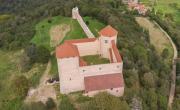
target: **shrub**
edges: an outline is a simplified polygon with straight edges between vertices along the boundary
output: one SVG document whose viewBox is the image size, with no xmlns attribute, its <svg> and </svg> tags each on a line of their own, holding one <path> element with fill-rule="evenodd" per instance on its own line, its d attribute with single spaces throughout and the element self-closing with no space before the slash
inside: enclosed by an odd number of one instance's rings
<svg viewBox="0 0 180 110">
<path fill-rule="evenodd" d="M 21 56 L 23 57 L 20 58 L 20 62 L 21 72 L 25 72 L 29 70 L 32 66 L 32 64 L 29 57 L 25 54 Z"/>
<path fill-rule="evenodd" d="M 27 94 L 29 87 L 29 82 L 27 78 L 25 76 L 21 75 L 19 76 L 14 76 L 14 79 L 13 77 L 11 85 L 12 89 L 17 96 L 21 98 L 24 98 Z"/>
<path fill-rule="evenodd" d="M 48 98 L 48 100 L 46 102 L 46 108 L 48 109 L 52 109 L 56 107 L 56 105 L 52 98 Z"/>
<path fill-rule="evenodd" d="M 169 52 L 167 48 L 165 48 L 165 50 L 164 48 L 161 54 L 161 55 L 164 59 L 168 57 L 169 56 Z"/>
<path fill-rule="evenodd" d="M 119 99 L 119 98 L 109 94 L 105 92 L 101 93 L 100 93 L 94 96 L 94 98 L 82 109 L 85 110 L 130 110 L 130 109 L 127 103 L 125 103 L 127 102 Z"/>
<path fill-rule="evenodd" d="M 28 104 L 24 104 L 21 109 L 22 110 L 47 110 L 46 106 L 41 102 L 32 102 Z"/>
<path fill-rule="evenodd" d="M 40 47 L 37 47 L 37 58 L 36 62 L 43 63 L 47 63 L 50 57 L 50 53 L 49 50 L 42 46 L 38 46 Z"/>
<path fill-rule="evenodd" d="M 62 96 L 62 101 L 61 99 L 60 104 L 58 108 L 60 109 L 58 110 L 75 110 L 74 105 L 73 107 L 73 103 L 72 105 L 71 103 L 67 96 Z"/>
<path fill-rule="evenodd" d="M 25 53 L 30 59 L 30 63 L 37 63 L 35 62 L 40 63 L 47 63 L 50 57 L 50 54 L 49 50 L 42 46 L 38 46 L 38 48 L 36 45 L 32 44 L 26 47 L 28 48 L 25 49 Z"/>
</svg>

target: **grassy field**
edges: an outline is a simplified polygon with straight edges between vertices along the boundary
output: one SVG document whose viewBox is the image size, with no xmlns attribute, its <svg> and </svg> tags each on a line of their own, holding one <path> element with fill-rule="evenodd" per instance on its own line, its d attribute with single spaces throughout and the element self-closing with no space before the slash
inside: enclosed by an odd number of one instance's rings
<svg viewBox="0 0 180 110">
<path fill-rule="evenodd" d="M 68 17 L 57 16 L 55 17 L 54 17 L 50 19 L 46 19 L 42 21 L 36 25 L 36 33 L 34 37 L 31 42 L 32 42 L 38 45 L 42 45 L 51 50 L 53 50 L 52 46 L 51 48 L 50 45 L 50 37 L 49 30 L 50 30 L 52 26 L 63 24 L 71 25 L 70 26 L 70 30 L 66 35 L 64 39 L 64 40 L 67 39 L 73 39 L 86 38 L 86 36 L 82 29 L 77 21 L 78 20 L 74 20 Z M 91 31 L 97 36 L 98 34 L 98 30 L 99 30 L 104 27 L 104 25 L 98 21 L 89 17 L 85 17 L 83 18 L 84 20 L 89 22 L 89 25 L 88 25 Z"/>
<path fill-rule="evenodd" d="M 160 56 L 162 52 L 165 48 L 168 49 L 169 54 L 168 59 L 167 61 L 169 62 L 170 60 L 170 63 L 173 57 L 173 49 L 171 44 L 166 35 L 152 22 L 146 18 L 138 17 L 136 17 L 136 20 L 139 24 L 141 26 L 149 31 L 150 41 L 153 46 L 154 46 Z"/>
<path fill-rule="evenodd" d="M 27 78 L 31 81 L 32 85 L 33 86 L 37 85 L 40 77 L 36 77 L 39 76 L 41 76 L 41 72 L 42 74 L 45 68 L 45 65 L 43 65 L 35 64 L 31 70 L 27 72 L 23 73 L 20 71 L 19 66 L 19 60 L 22 54 L 22 51 L 18 50 L 20 51 L 13 51 L 9 52 L 5 51 L 0 51 L 0 110 L 18 110 L 18 107 L 22 104 L 22 100 L 16 99 L 15 98 L 16 96 L 13 91 L 11 91 L 10 83 L 8 82 L 11 82 L 13 76 L 18 75 L 23 75 L 27 76 Z M 37 75 L 34 75 L 35 74 Z"/>
<path fill-rule="evenodd" d="M 172 13 L 173 16 L 176 23 L 180 23 L 180 11 L 177 9 L 180 9 L 180 1 L 178 0 L 157 0 L 157 5 L 154 6 L 154 8 L 158 11 L 162 12 L 163 14 L 168 13 Z M 148 6 L 152 6 L 153 2 L 152 1 L 154 0 L 140 0 L 140 1 Z M 176 5 L 173 5 L 174 4 Z"/>
<path fill-rule="evenodd" d="M 81 58 L 86 62 L 87 62 L 88 65 L 92 65 L 101 64 L 111 63 L 110 62 L 108 59 L 100 57 L 99 55 L 88 55 L 90 56 L 85 56 Z"/>
</svg>

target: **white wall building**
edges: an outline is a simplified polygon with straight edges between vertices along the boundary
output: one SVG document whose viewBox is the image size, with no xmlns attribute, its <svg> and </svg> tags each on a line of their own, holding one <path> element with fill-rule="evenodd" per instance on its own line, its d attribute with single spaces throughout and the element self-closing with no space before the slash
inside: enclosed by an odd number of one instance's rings
<svg viewBox="0 0 180 110">
<path fill-rule="evenodd" d="M 118 32 L 113 28 L 110 26 L 108 26 L 104 28 L 99 32 L 100 36 L 101 37 L 93 38 L 89 38 L 73 40 L 67 40 L 61 45 L 56 48 L 56 54 L 58 66 L 59 75 L 60 79 L 60 92 L 63 94 L 67 94 L 73 92 L 80 91 L 84 91 L 84 95 L 93 96 L 99 92 L 104 91 L 106 91 L 111 94 L 117 96 L 122 96 L 124 92 L 124 83 L 122 71 L 123 69 L 123 62 L 118 50 L 116 46 Z M 89 65 L 84 61 L 82 57 L 89 55 L 99 55 L 104 58 L 108 58 L 110 62 L 110 63 L 105 64 L 93 65 Z"/>
</svg>

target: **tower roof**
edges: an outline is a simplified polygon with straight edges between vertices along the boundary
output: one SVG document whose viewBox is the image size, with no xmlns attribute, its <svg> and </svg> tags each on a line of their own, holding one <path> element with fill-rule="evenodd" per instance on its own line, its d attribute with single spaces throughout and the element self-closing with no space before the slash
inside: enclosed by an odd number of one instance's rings
<svg viewBox="0 0 180 110">
<path fill-rule="evenodd" d="M 118 34 L 118 31 L 109 25 L 104 28 L 99 32 L 101 36 L 102 35 L 105 36 L 110 37 L 114 36 Z"/>
<path fill-rule="evenodd" d="M 59 58 L 63 58 L 72 57 L 79 56 L 79 54 L 78 50 L 76 46 L 69 43 L 65 43 L 61 45 L 56 48 L 56 57 Z"/>
</svg>

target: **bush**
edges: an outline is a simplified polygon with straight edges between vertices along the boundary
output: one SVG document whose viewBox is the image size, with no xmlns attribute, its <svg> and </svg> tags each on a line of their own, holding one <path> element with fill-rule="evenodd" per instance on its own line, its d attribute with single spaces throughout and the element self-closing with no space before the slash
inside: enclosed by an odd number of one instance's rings
<svg viewBox="0 0 180 110">
<path fill-rule="evenodd" d="M 25 54 L 21 56 L 23 57 L 20 58 L 20 62 L 21 72 L 25 72 L 29 70 L 32 66 L 32 64 L 29 57 Z"/>
<path fill-rule="evenodd" d="M 52 98 L 48 98 L 48 100 L 46 102 L 46 108 L 48 109 L 52 109 L 56 107 L 56 105 Z"/>
<path fill-rule="evenodd" d="M 168 58 L 169 54 L 168 48 L 167 50 L 166 48 L 162 50 L 164 51 L 161 53 L 161 55 L 164 59 L 167 58 Z"/>
<path fill-rule="evenodd" d="M 149 88 L 154 88 L 155 86 L 155 79 L 153 73 L 149 72 L 147 73 L 145 73 L 143 77 L 143 80 L 144 84 L 143 82 L 144 86 L 144 87 Z"/>
<path fill-rule="evenodd" d="M 62 101 L 61 99 L 60 104 L 58 108 L 60 109 L 58 110 L 75 110 L 74 105 L 73 107 L 73 103 L 72 105 L 71 103 L 67 96 L 62 96 Z"/>
<path fill-rule="evenodd" d="M 38 48 L 36 45 L 32 44 L 26 47 L 28 48 L 25 49 L 25 53 L 30 59 L 30 63 L 47 63 L 50 57 L 50 53 L 49 50 L 42 46 L 38 46 Z"/>
<path fill-rule="evenodd" d="M 36 62 L 41 63 L 47 63 L 50 57 L 50 51 L 44 47 L 43 46 L 39 46 L 38 48 L 37 46 L 37 58 Z"/>
<path fill-rule="evenodd" d="M 127 103 L 125 103 L 127 102 L 119 99 L 119 98 L 104 92 L 102 93 L 100 93 L 94 96 L 94 98 L 85 106 L 84 106 L 82 110 L 130 110 L 130 109 Z"/>
<path fill-rule="evenodd" d="M 29 87 L 29 82 L 27 78 L 25 76 L 21 75 L 19 76 L 14 76 L 14 79 L 13 77 L 11 85 L 12 89 L 17 96 L 21 98 L 24 98 L 27 94 Z"/>
<path fill-rule="evenodd" d="M 24 104 L 21 109 L 22 110 L 47 110 L 46 106 L 41 102 L 32 102 L 28 104 Z"/>
</svg>

